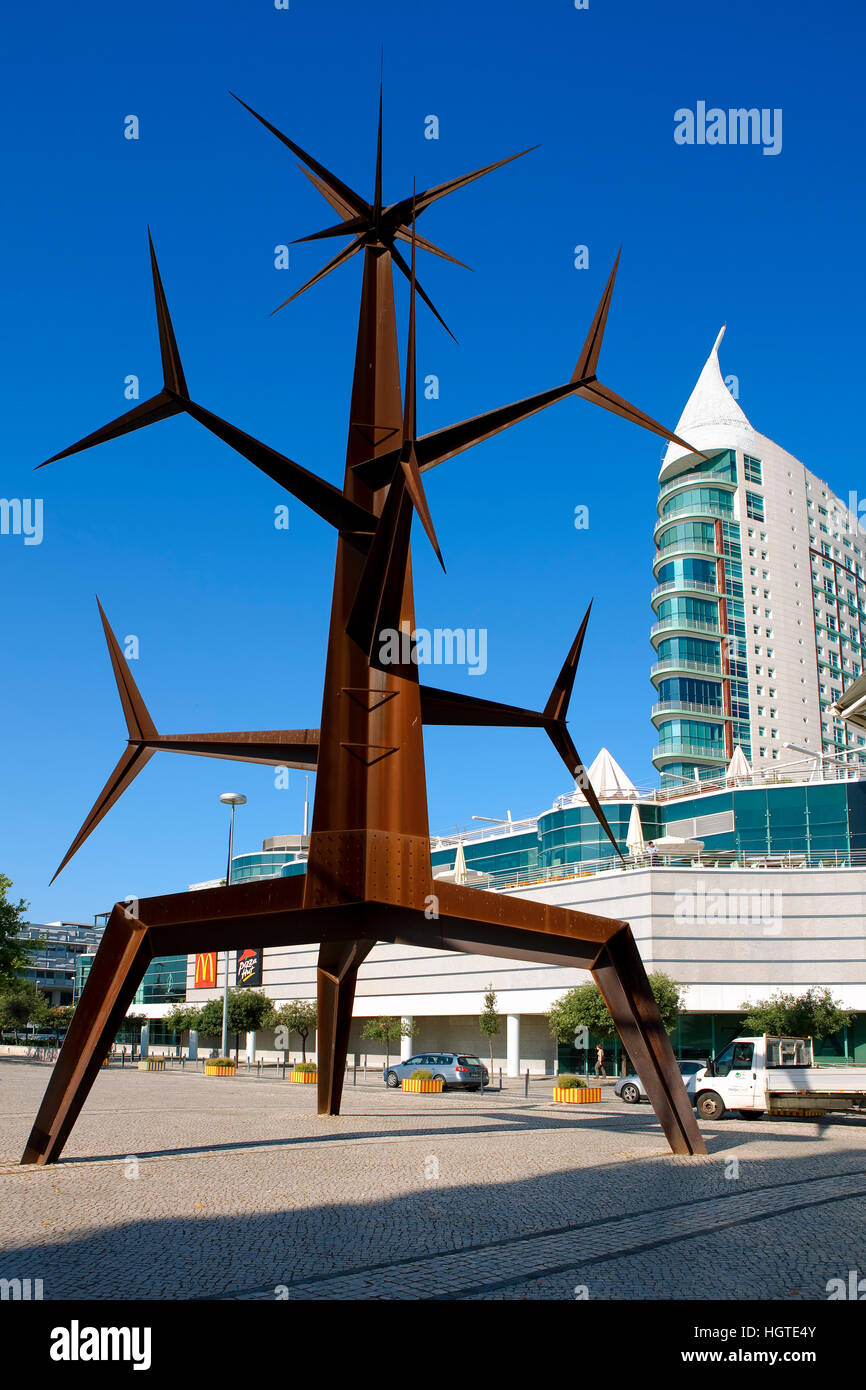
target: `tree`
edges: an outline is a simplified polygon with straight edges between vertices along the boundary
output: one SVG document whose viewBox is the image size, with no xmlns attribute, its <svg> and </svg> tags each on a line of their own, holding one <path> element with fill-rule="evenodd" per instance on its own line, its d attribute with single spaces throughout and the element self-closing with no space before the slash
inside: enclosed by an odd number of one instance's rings
<svg viewBox="0 0 866 1390">
<path fill-rule="evenodd" d="M 0 1026 L 23 1030 L 31 1024 L 38 1030 L 52 1026 L 50 1001 L 44 993 L 28 982 L 19 979 L 5 989 L 0 998 Z"/>
<path fill-rule="evenodd" d="M 201 1027 L 201 1008 L 195 1005 L 178 1003 L 174 1005 L 170 1012 L 165 1017 L 163 1021 L 168 1029 L 179 1035 Z"/>
<path fill-rule="evenodd" d="M 572 1043 L 578 1030 L 582 1026 L 601 1039 L 616 1037 L 616 1028 L 598 987 L 591 981 L 569 991 L 554 1003 L 547 1016 L 551 1034 L 559 1043 Z M 675 1028 L 684 1002 L 683 988 L 663 972 L 657 971 L 649 974 L 648 979 L 665 1031 L 669 1033 Z"/>
<path fill-rule="evenodd" d="M 235 1051 L 237 1060 L 240 1033 L 257 1031 L 270 1026 L 274 1018 L 274 1011 L 270 1000 L 261 992 L 251 989 L 231 989 L 228 998 L 228 1032 L 235 1034 Z M 201 1008 L 199 1022 L 200 1031 L 206 1036 L 221 1037 L 223 1004 L 221 998 L 210 1000 Z"/>
<path fill-rule="evenodd" d="M 501 1015 L 496 1011 L 497 997 L 491 982 L 484 997 L 484 1009 L 479 1018 L 479 1025 L 481 1033 L 488 1039 L 490 1052 L 490 1076 L 492 1082 L 493 1072 L 493 1040 L 500 1030 L 501 1022 Z"/>
<path fill-rule="evenodd" d="M 753 1004 L 746 1001 L 741 1007 L 748 1012 L 743 1024 L 743 1031 L 756 1034 L 785 1035 L 799 1037 L 811 1037 L 818 1040 L 836 1033 L 850 1024 L 855 1016 L 855 1011 L 843 1009 L 833 998 L 829 989 L 811 986 L 801 996 L 779 992 L 766 999 Z"/>
<path fill-rule="evenodd" d="M 50 1023 L 52 1027 L 60 1031 L 67 1030 L 72 1020 L 75 1008 L 75 1005 L 57 1005 L 50 1008 Z"/>
<path fill-rule="evenodd" d="M 12 886 L 12 880 L 0 873 L 0 990 L 13 986 L 21 971 L 30 965 L 32 952 L 44 946 L 44 940 L 23 941 L 18 938 L 21 930 L 29 924 L 25 916 L 29 904 L 21 898 L 16 905 L 8 899 L 8 891 Z"/>
<path fill-rule="evenodd" d="M 395 1016 L 367 1019 L 360 1037 L 384 1043 L 386 1051 L 386 1069 L 390 1063 L 390 1045 L 403 1036 L 412 1037 L 412 1028 L 411 1024 Z"/>
<path fill-rule="evenodd" d="M 306 1042 L 310 1032 L 317 1028 L 317 1006 L 313 1001 L 293 1000 L 283 1005 L 275 1014 L 275 1021 L 278 1027 L 284 1029 L 288 1035 L 295 1031 L 300 1036 L 302 1044 L 302 1061 L 306 1063 Z"/>
</svg>

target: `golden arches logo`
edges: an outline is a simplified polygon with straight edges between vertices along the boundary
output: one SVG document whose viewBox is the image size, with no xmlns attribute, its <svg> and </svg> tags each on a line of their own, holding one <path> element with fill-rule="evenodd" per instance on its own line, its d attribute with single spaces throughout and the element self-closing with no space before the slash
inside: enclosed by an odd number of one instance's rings
<svg viewBox="0 0 866 1390">
<path fill-rule="evenodd" d="M 214 988 L 216 984 L 217 952 L 197 953 L 195 960 L 194 988 Z"/>
</svg>

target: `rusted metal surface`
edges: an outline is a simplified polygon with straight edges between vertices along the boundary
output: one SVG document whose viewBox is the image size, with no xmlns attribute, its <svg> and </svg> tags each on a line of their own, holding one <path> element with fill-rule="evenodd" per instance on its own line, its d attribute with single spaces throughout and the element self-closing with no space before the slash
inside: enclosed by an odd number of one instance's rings
<svg viewBox="0 0 866 1390">
<path fill-rule="evenodd" d="M 423 743 L 423 722 L 537 727 L 546 730 L 615 845 L 565 723 L 589 613 L 583 621 L 544 709 L 538 712 L 421 687 L 414 659 L 387 664 L 378 645 L 385 627 L 415 629 L 410 542 L 411 519 L 417 512 L 435 549 L 440 552 L 421 478 L 422 472 L 571 394 L 583 395 L 670 440 L 677 437 L 598 383 L 595 373 L 616 271 L 611 276 L 569 383 L 417 439 L 414 370 L 415 294 L 431 307 L 415 276 L 415 247 L 454 259 L 414 234 L 414 218 L 434 202 L 509 160 L 385 206 L 382 197 L 382 125 L 380 96 L 374 199 L 367 202 L 262 117 L 256 117 L 301 159 L 306 174 L 342 220 L 307 240 L 349 235 L 350 244 L 295 295 L 362 250 L 363 272 L 343 487 L 337 488 L 190 401 L 152 243 L 151 260 L 165 386 L 158 395 L 54 458 L 60 458 L 176 413 L 190 414 L 334 526 L 338 533 L 320 729 L 159 736 L 106 619 L 102 620 L 130 736 L 127 749 L 63 862 L 76 851 L 157 748 L 318 769 L 306 874 L 139 901 L 134 921 L 120 904 L 114 909 L 22 1159 L 25 1163 L 56 1161 L 149 960 L 155 955 L 231 949 L 242 939 L 267 947 L 318 942 L 319 1111 L 338 1114 L 358 968 L 377 940 L 591 968 L 675 1153 L 706 1152 L 629 928 L 621 922 L 432 879 Z M 395 265 L 410 281 L 410 316 L 405 397 L 402 403 L 392 276 Z M 397 250 L 398 240 L 412 245 L 411 266 Z"/>
</svg>

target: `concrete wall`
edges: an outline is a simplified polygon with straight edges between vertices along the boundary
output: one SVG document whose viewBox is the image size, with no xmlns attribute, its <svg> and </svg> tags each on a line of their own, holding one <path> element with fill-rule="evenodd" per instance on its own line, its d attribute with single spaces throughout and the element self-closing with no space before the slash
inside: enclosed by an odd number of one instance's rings
<svg viewBox="0 0 866 1390">
<path fill-rule="evenodd" d="M 738 1011 L 745 1000 L 754 1001 L 782 988 L 798 992 L 811 985 L 828 986 L 846 1006 L 866 1012 L 866 869 L 791 870 L 659 868 L 609 871 L 592 877 L 523 889 L 523 896 L 630 922 L 647 970 L 662 969 L 687 987 L 687 1009 Z M 527 1031 L 564 991 L 590 978 L 585 971 L 380 943 L 361 967 L 354 1009 L 356 1020 L 383 1014 L 452 1021 L 449 1027 L 466 1027 L 466 1045 L 478 1052 L 483 1045 L 476 1024 L 489 983 L 496 989 L 499 1013 L 522 1015 L 525 1040 L 520 1045 L 540 1067 L 550 1054 L 541 1035 Z M 264 989 L 276 1001 L 316 998 L 316 948 L 281 948 L 264 952 Z M 187 969 L 190 1002 L 201 1003 L 220 991 L 192 990 L 193 960 Z M 424 1046 L 453 1045 L 423 1032 Z M 504 1057 L 504 1034 L 496 1051 Z"/>
</svg>

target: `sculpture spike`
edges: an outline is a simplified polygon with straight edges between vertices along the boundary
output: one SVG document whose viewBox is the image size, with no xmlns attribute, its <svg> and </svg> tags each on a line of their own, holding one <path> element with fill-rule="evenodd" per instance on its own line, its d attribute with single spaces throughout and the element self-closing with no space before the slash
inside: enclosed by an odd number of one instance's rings
<svg viewBox="0 0 866 1390">
<path fill-rule="evenodd" d="M 565 720 L 592 608 L 592 599 L 588 606 L 568 655 L 556 681 L 544 709 L 545 717 L 556 720 Z"/>
<path fill-rule="evenodd" d="M 598 359 L 600 352 L 622 249 L 620 248 L 588 334 L 571 378 L 572 382 L 581 382 L 595 377 Z"/>
</svg>

